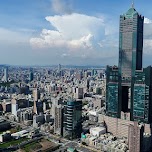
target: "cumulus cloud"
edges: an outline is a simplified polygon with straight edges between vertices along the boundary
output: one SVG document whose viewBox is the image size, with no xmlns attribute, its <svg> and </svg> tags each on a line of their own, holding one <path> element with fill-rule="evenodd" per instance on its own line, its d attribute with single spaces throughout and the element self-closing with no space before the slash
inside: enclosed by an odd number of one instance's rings
<svg viewBox="0 0 152 152">
<path fill-rule="evenodd" d="M 87 56 L 91 56 L 94 52 L 98 53 L 96 55 L 100 52 L 96 52 L 96 50 L 101 48 L 97 48 L 99 43 L 102 39 L 104 39 L 106 34 L 105 29 L 105 24 L 104 17 L 97 18 L 97 17 L 85 15 L 83 14 L 74 13 L 72 14 L 50 16 L 46 17 L 46 21 L 50 22 L 51 26 L 53 26 L 55 30 L 53 30 L 43 29 L 39 37 L 31 38 L 30 42 L 33 48 L 50 48 L 50 50 L 60 49 L 60 48 L 65 50 L 67 51 L 62 54 L 67 54 L 71 53 L 73 55 L 78 56 L 82 56 L 82 53 Z"/>
<path fill-rule="evenodd" d="M 144 23 L 147 24 L 151 24 L 152 22 L 152 20 L 148 19 L 149 18 L 144 18 Z"/>
<path fill-rule="evenodd" d="M 152 39 L 152 20 L 151 20 L 147 18 L 145 18 L 144 21 L 145 25 L 144 23 L 144 38 L 147 39 Z"/>
<path fill-rule="evenodd" d="M 72 12 L 72 5 L 70 1 L 71 0 L 65 0 L 67 1 L 61 0 L 52 0 L 52 9 L 53 9 L 55 13 L 64 14 L 71 14 Z"/>
<path fill-rule="evenodd" d="M 144 21 L 144 54 L 150 54 L 148 55 L 152 54 L 152 20 L 148 18 L 145 18 Z"/>
<path fill-rule="evenodd" d="M 56 15 L 52 16 L 48 16 L 44 19 L 50 23 L 50 29 L 43 29 L 38 37 L 34 37 L 30 39 L 30 43 L 32 47 L 40 50 L 48 49 L 52 54 L 56 54 L 56 57 L 59 56 L 62 58 L 70 59 L 71 58 L 76 58 L 80 60 L 89 59 L 95 60 L 101 58 L 101 59 L 105 58 L 109 58 L 113 57 L 113 58 L 117 59 L 118 55 L 119 37 L 119 30 L 115 24 L 111 27 L 112 23 L 108 22 L 104 16 L 96 17 L 83 14 L 73 13 L 72 14 Z M 152 54 L 151 47 L 152 49 L 152 22 L 149 18 L 145 18 L 144 33 L 144 54 Z"/>
<path fill-rule="evenodd" d="M 48 50 L 50 51 L 46 53 L 51 53 L 52 55 L 56 55 L 56 59 L 60 57 L 63 63 L 65 59 L 68 62 L 80 61 L 84 63 L 89 62 L 95 63 L 95 62 L 99 63 L 99 60 L 102 59 L 106 58 L 108 60 L 104 60 L 103 64 L 107 61 L 110 63 L 108 59 L 112 60 L 111 59 L 111 57 L 113 57 L 113 61 L 116 60 L 117 62 L 118 50 L 118 40 L 116 40 L 116 37 L 118 37 L 118 34 L 114 28 L 110 28 L 110 26 L 107 26 L 108 23 L 105 17 L 100 15 L 100 17 L 91 16 L 83 14 L 73 13 L 72 14 L 68 14 L 51 16 L 47 16 L 45 19 L 50 23 L 50 28 L 53 30 L 47 29 L 43 29 L 39 37 L 34 37 L 30 39 L 30 43 L 32 47 L 36 50 Z"/>
</svg>

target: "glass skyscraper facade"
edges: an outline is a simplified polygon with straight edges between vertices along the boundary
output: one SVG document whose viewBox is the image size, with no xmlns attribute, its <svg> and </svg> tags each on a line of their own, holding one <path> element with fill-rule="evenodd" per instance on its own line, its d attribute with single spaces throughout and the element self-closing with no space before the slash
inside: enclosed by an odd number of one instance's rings
<svg viewBox="0 0 152 152">
<path fill-rule="evenodd" d="M 106 87 L 106 108 L 109 115 L 115 117 L 119 117 L 118 113 L 119 109 L 118 93 L 118 67 L 113 67 L 107 66 L 107 78 L 106 82 L 107 80 Z"/>
<path fill-rule="evenodd" d="M 65 106 L 64 119 L 64 123 L 65 129 L 64 136 L 71 139 L 77 138 L 81 136 L 82 128 L 82 103 L 81 99 L 80 101 L 71 100 L 70 102 L 69 100 Z"/>
<path fill-rule="evenodd" d="M 106 91 L 107 89 L 106 98 L 106 107 L 107 115 L 114 117 L 121 118 L 122 114 L 129 115 L 131 121 L 135 121 L 134 120 L 143 122 L 150 123 L 152 118 L 151 100 L 152 92 L 151 88 L 152 88 L 152 67 L 142 68 L 143 45 L 143 31 L 144 17 L 140 15 L 132 6 L 126 13 L 120 16 L 119 42 L 119 60 L 118 67 L 114 66 L 113 67 L 107 66 L 106 75 L 107 73 L 107 78 Z"/>
<path fill-rule="evenodd" d="M 144 17 L 138 14 L 138 12 L 132 7 L 124 14 L 120 16 L 120 20 L 119 39 L 119 65 L 120 75 L 124 78 L 128 79 L 129 78 L 135 74 L 134 71 L 137 70 L 141 70 L 142 68 L 142 62 L 143 44 L 143 29 Z"/>
</svg>

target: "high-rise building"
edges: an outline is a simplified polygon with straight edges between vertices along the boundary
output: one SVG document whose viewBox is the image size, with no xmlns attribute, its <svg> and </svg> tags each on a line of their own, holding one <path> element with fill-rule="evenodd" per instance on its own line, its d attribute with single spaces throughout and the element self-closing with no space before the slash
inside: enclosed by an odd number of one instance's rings
<svg viewBox="0 0 152 152">
<path fill-rule="evenodd" d="M 54 111 L 54 133 L 59 134 L 57 135 L 63 136 L 63 115 L 64 109 L 62 105 L 57 105 L 53 108 L 55 108 Z"/>
<path fill-rule="evenodd" d="M 64 128 L 65 126 L 64 136 L 71 139 L 77 138 L 81 136 L 82 128 L 82 101 L 80 100 L 74 101 L 76 100 L 70 100 L 72 101 L 68 101 L 65 107 L 64 112 Z"/>
<path fill-rule="evenodd" d="M 106 107 L 107 115 L 114 117 L 126 119 L 130 119 L 132 121 L 136 121 L 148 123 L 152 122 L 152 103 L 151 99 L 152 95 L 152 69 L 150 66 L 146 68 L 142 68 L 143 43 L 143 29 L 144 17 L 137 12 L 133 6 L 126 12 L 126 13 L 120 16 L 120 27 L 119 36 L 120 34 L 119 43 L 119 63 L 118 67 L 114 66 L 112 67 L 108 66 L 106 71 L 107 75 L 106 92 Z"/>
<path fill-rule="evenodd" d="M 40 92 L 36 87 L 33 91 L 33 99 L 34 101 L 38 101 L 39 98 L 40 100 Z"/>
<path fill-rule="evenodd" d="M 128 142 L 129 147 L 129 151 L 134 152 L 138 152 L 143 151 L 143 136 L 144 128 L 141 124 L 140 127 L 137 122 L 134 122 L 134 125 L 129 125 L 129 138 L 128 136 L 129 140 L 129 144 Z"/>
<path fill-rule="evenodd" d="M 23 99 L 12 99 L 11 102 L 12 106 L 11 107 L 11 111 L 13 115 L 17 116 L 17 110 L 20 109 L 29 107 L 29 100 Z"/>
<path fill-rule="evenodd" d="M 135 75 L 135 70 L 141 70 L 142 68 L 142 63 L 143 45 L 143 29 L 144 17 L 138 14 L 138 13 L 133 6 L 132 6 L 126 13 L 120 16 L 120 20 L 119 37 L 119 70 L 122 80 L 127 79 L 127 80 L 131 78 L 131 77 Z"/>
<path fill-rule="evenodd" d="M 36 115 L 37 114 L 43 113 L 43 102 L 40 100 L 36 101 L 34 101 L 33 111 Z"/>
<path fill-rule="evenodd" d="M 33 81 L 34 77 L 33 71 L 34 70 L 30 69 L 29 76 L 29 81 Z"/>
<path fill-rule="evenodd" d="M 33 72 L 30 72 L 29 75 L 29 81 L 33 81 L 33 76 L 34 78 Z"/>
<path fill-rule="evenodd" d="M 58 67 L 58 71 L 61 71 L 61 64 L 59 64 Z"/>
<path fill-rule="evenodd" d="M 58 67 L 58 75 L 59 77 L 63 76 L 63 70 L 61 68 L 61 64 L 59 64 Z"/>
<path fill-rule="evenodd" d="M 4 72 L 3 81 L 7 82 L 8 80 L 8 68 L 6 68 L 8 67 L 4 68 Z"/>
<path fill-rule="evenodd" d="M 73 90 L 74 98 L 77 99 L 83 99 L 83 88 L 81 87 L 74 87 Z"/>
</svg>

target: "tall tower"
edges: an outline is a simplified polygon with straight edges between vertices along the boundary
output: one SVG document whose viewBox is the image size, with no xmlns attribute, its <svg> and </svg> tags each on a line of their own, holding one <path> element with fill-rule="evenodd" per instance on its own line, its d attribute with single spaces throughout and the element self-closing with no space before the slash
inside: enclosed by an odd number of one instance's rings
<svg viewBox="0 0 152 152">
<path fill-rule="evenodd" d="M 33 81 L 33 78 L 34 76 L 32 71 L 30 71 L 29 76 L 29 81 Z"/>
<path fill-rule="evenodd" d="M 5 68 L 4 69 L 4 77 L 3 78 L 6 83 L 8 80 L 8 67 L 7 67 Z"/>
<path fill-rule="evenodd" d="M 81 136 L 82 128 L 82 101 L 80 100 L 74 101 L 76 100 L 71 99 L 70 102 L 69 100 L 65 106 L 64 115 L 64 126 L 65 128 L 64 133 L 64 137 L 66 137 L 72 139 L 77 138 Z"/>
<path fill-rule="evenodd" d="M 106 89 L 106 105 L 107 115 L 114 117 L 131 120 L 134 121 L 138 121 L 148 123 L 152 122 L 152 84 L 152 69 L 150 66 L 146 68 L 142 68 L 143 44 L 143 32 L 144 18 L 145 17 L 141 16 L 135 9 L 133 4 L 132 7 L 124 14 L 120 16 L 119 42 L 119 62 L 118 67 L 114 66 L 113 67 L 107 66 Z"/>
<path fill-rule="evenodd" d="M 143 45 L 143 29 L 144 17 L 140 15 L 139 14 L 135 9 L 133 4 L 132 3 L 132 7 L 124 14 L 120 16 L 120 20 L 119 39 L 119 63 L 118 68 L 119 66 L 118 73 L 119 78 L 118 93 L 118 106 L 119 116 L 121 116 L 121 111 L 125 113 L 130 112 L 131 110 L 131 115 L 132 117 L 133 107 L 134 98 L 133 100 L 134 79 L 136 71 L 137 70 L 142 70 L 142 65 Z M 130 113 L 129 116 L 130 118 Z"/>
<path fill-rule="evenodd" d="M 61 71 L 61 64 L 59 64 L 58 67 L 58 71 Z"/>
<path fill-rule="evenodd" d="M 119 73 L 122 79 L 123 80 L 130 79 L 135 74 L 135 70 L 141 70 L 142 68 L 142 63 L 143 45 L 143 29 L 144 17 L 138 14 L 133 5 L 132 6 L 125 14 L 124 14 L 120 16 L 120 20 L 119 39 Z"/>
</svg>

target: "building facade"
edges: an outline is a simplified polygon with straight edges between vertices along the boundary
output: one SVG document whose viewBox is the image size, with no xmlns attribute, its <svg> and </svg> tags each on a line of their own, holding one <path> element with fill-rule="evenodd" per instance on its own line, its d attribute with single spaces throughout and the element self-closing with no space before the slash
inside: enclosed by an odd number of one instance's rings
<svg viewBox="0 0 152 152">
<path fill-rule="evenodd" d="M 54 113 L 55 111 L 54 120 L 54 133 L 59 134 L 57 135 L 63 136 L 63 115 L 64 109 L 62 105 L 57 105 L 56 107 L 55 105 Z"/>
<path fill-rule="evenodd" d="M 126 13 L 120 16 L 119 43 L 119 62 L 118 66 L 107 66 L 106 75 L 107 73 L 106 93 L 107 91 L 106 98 L 106 109 L 107 115 L 117 118 L 121 118 L 133 121 L 148 123 L 152 123 L 152 107 L 151 103 L 152 89 L 152 67 L 142 68 L 143 44 L 143 31 L 144 17 L 140 15 L 132 6 Z"/>
<path fill-rule="evenodd" d="M 71 139 L 77 138 L 81 136 L 82 128 L 82 101 L 80 100 L 76 101 L 72 100 L 70 102 L 69 100 L 65 106 L 64 113 L 64 130 L 65 128 L 64 136 Z"/>
<path fill-rule="evenodd" d="M 7 67 L 5 68 L 4 69 L 4 74 L 3 79 L 6 83 L 8 80 L 8 67 Z"/>
</svg>

